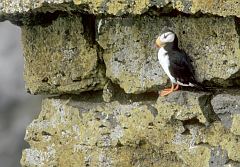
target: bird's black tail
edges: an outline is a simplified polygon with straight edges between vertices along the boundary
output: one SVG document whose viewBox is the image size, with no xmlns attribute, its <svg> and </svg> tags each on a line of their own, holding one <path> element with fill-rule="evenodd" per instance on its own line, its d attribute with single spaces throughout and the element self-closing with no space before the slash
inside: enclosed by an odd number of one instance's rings
<svg viewBox="0 0 240 167">
<path fill-rule="evenodd" d="M 210 89 L 203 85 L 203 84 L 196 81 L 194 84 L 194 86 L 198 89 L 202 91 L 210 91 Z"/>
</svg>

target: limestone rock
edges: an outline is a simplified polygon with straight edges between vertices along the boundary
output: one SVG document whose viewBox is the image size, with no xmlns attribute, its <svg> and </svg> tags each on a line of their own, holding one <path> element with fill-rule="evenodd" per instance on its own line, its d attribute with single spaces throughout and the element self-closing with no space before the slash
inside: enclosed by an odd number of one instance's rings
<svg viewBox="0 0 240 167">
<path fill-rule="evenodd" d="M 231 128 L 231 132 L 236 135 L 240 135 L 240 126 L 239 128 L 240 122 L 240 114 L 237 114 L 233 116 L 232 127 Z"/>
<path fill-rule="evenodd" d="M 161 133 L 157 132 L 160 127 L 155 126 L 154 117 L 146 105 L 142 105 L 139 103 L 128 104 L 122 105 L 117 102 L 107 103 L 90 103 L 90 102 L 54 99 L 46 99 L 43 103 L 42 111 L 38 119 L 32 122 L 27 131 L 26 135 L 26 139 L 32 147 L 23 152 L 22 166 L 39 166 L 42 164 L 49 166 L 63 166 L 67 164 L 70 166 L 95 166 L 100 164 L 103 166 L 137 166 L 140 164 L 148 164 L 152 163 L 157 166 L 162 163 L 168 165 L 180 166 L 181 160 L 174 154 L 170 153 L 166 153 L 158 149 L 160 144 L 165 142 L 173 136 L 173 133 L 167 138 L 164 132 L 169 132 L 174 129 L 170 127 L 163 128 Z"/>
<path fill-rule="evenodd" d="M 228 113 L 233 114 L 240 114 L 240 96 L 238 95 L 221 94 L 219 94 L 212 99 L 211 103 L 215 112 L 218 114 L 224 114 Z"/>
<path fill-rule="evenodd" d="M 175 9 L 182 12 L 194 14 L 198 12 L 206 13 L 210 13 L 214 15 L 226 16 L 230 16 L 234 15 L 240 17 L 240 5 L 238 0 L 219 1 L 217 0 L 164 0 L 138 0 L 132 1 L 124 0 L 116 1 L 94 0 L 53 0 L 31 1 L 21 1 L 1 0 L 1 11 L 8 14 L 29 12 L 33 10 L 45 12 L 53 12 L 58 10 L 65 11 L 74 11 L 78 9 L 84 10 L 90 13 L 99 14 L 108 14 L 120 16 L 126 14 L 142 14 L 144 13 L 153 7 L 161 8 L 162 7 Z"/>
<path fill-rule="evenodd" d="M 234 18 L 203 17 L 201 18 L 175 17 L 143 17 L 139 18 L 115 18 L 99 19 L 96 26 L 98 34 L 97 41 L 104 50 L 103 56 L 106 66 L 106 74 L 113 82 L 118 84 L 124 89 L 126 93 L 139 93 L 151 90 L 159 90 L 159 87 L 163 87 L 167 82 L 167 78 L 159 64 L 157 58 L 157 50 L 154 46 L 155 39 L 163 27 L 167 26 L 175 31 L 179 38 L 179 46 L 187 52 L 193 60 L 193 63 L 196 69 L 196 74 L 199 81 L 210 81 L 222 86 L 230 85 L 226 81 L 236 75 L 240 70 L 240 58 L 239 37 L 236 31 Z"/>
<path fill-rule="evenodd" d="M 102 89 L 106 83 L 104 66 L 98 63 L 99 59 L 97 55 L 97 49 L 95 45 L 86 37 L 87 35 L 82 24 L 82 17 L 73 16 L 71 17 L 60 17 L 49 25 L 44 26 L 38 25 L 29 27 L 24 25 L 22 28 L 22 33 L 24 49 L 25 63 L 25 78 L 26 84 L 31 93 L 36 94 L 42 93 L 55 94 L 72 93 L 77 94 L 83 91 L 95 90 Z"/>
<path fill-rule="evenodd" d="M 226 167 L 239 167 L 239 163 L 232 161 L 230 162 L 223 166 Z"/>
<path fill-rule="evenodd" d="M 217 147 L 219 146 L 223 149 L 227 151 L 228 157 L 230 159 L 239 163 L 240 161 L 240 155 L 239 151 L 240 147 L 240 142 L 239 144 L 240 137 L 239 135 L 235 135 L 228 130 L 224 128 L 224 126 L 220 123 L 218 122 L 211 125 L 210 128 L 205 129 L 201 129 L 199 132 L 198 138 L 200 138 L 201 142 L 206 143 L 213 146 Z"/>
<path fill-rule="evenodd" d="M 185 121 L 189 120 L 196 119 L 200 122 L 198 123 L 206 124 L 209 118 L 204 116 L 208 116 L 211 115 L 211 111 L 212 112 L 210 108 L 203 108 L 203 106 L 207 107 L 207 104 L 202 105 L 202 101 L 207 101 L 210 97 L 211 96 L 204 93 L 197 93 L 181 91 L 179 91 L 171 94 L 166 97 L 159 97 L 156 104 L 156 108 L 158 109 L 159 113 L 159 117 L 166 122 L 177 120 Z"/>
<path fill-rule="evenodd" d="M 102 96 L 104 101 L 106 102 L 110 102 L 112 99 L 114 95 L 114 88 L 113 84 L 109 81 L 110 82 L 106 82 L 108 83 L 104 86 L 103 91 L 103 95 Z"/>
<path fill-rule="evenodd" d="M 221 120 L 221 121 L 225 127 L 230 128 L 232 127 L 233 131 L 237 132 L 238 131 L 240 130 L 239 125 L 237 125 L 238 116 L 236 116 L 240 114 L 240 96 L 238 95 L 220 94 L 219 94 L 212 99 L 211 102 L 214 112 L 218 115 Z M 235 122 L 232 126 L 232 121 L 233 117 Z"/>
<path fill-rule="evenodd" d="M 127 102 L 121 103 L 114 101 L 107 103 L 103 102 L 101 95 L 97 96 L 87 95 L 69 98 L 48 98 L 43 101 L 43 105 L 41 113 L 38 118 L 31 123 L 27 130 L 25 138 L 31 147 L 23 152 L 23 157 L 21 161 L 23 166 L 39 166 L 43 165 L 48 166 L 94 166 L 98 165 L 105 166 L 150 166 L 182 166 L 209 166 L 209 161 L 215 156 L 212 152 L 212 145 L 206 146 L 197 143 L 203 142 L 201 136 L 205 138 L 213 133 L 208 133 L 206 127 L 201 124 L 205 121 L 204 116 L 201 112 L 199 100 L 205 94 L 201 93 L 177 92 L 167 99 L 159 98 L 157 102 L 153 101 L 145 100 L 141 102 Z M 236 148 L 226 147 L 229 155 Z M 213 143 L 214 147 L 219 146 L 215 141 L 208 141 Z M 197 112 L 190 113 L 191 108 Z M 170 105 L 170 99 L 172 99 L 172 105 Z M 166 115 L 168 110 L 169 117 Z M 196 117 L 199 121 L 192 118 Z"/>
<path fill-rule="evenodd" d="M 25 74 L 26 86 L 31 94 L 58 94 L 58 97 L 49 97 L 44 99 L 39 117 L 32 122 L 27 129 L 25 139 L 31 147 L 24 150 L 21 162 L 22 166 L 28 167 L 37 166 L 63 166 L 69 167 L 88 166 L 93 167 L 128 166 L 144 167 L 148 166 L 163 167 L 217 167 L 221 166 L 228 167 L 240 166 L 240 97 L 238 91 L 231 92 L 227 90 L 214 90 L 218 95 L 202 92 L 177 91 L 165 97 L 158 97 L 157 92 L 170 82 L 157 61 L 157 50 L 154 46 L 156 38 L 163 27 L 167 26 L 177 34 L 179 41 L 179 45 L 191 58 L 196 71 L 197 80 L 210 85 L 226 87 L 240 85 L 240 0 L 92 0 L 0 0 L 0 20 L 8 19 L 22 26 L 22 31 L 25 61 Z"/>
<path fill-rule="evenodd" d="M 228 158 L 227 151 L 222 149 L 219 145 L 218 147 L 216 147 L 212 149 L 211 150 L 211 157 L 209 165 L 211 167 L 219 167 L 223 166 L 225 167 L 224 165 L 228 163 L 229 159 Z"/>
<path fill-rule="evenodd" d="M 140 93 L 149 90 L 157 89 L 158 85 L 165 85 L 167 82 L 167 77 L 161 68 L 159 63 L 157 59 L 157 50 L 154 46 L 154 41 L 155 37 L 158 32 L 156 31 L 157 27 L 154 27 L 154 20 L 149 18 L 139 19 L 128 18 L 126 19 L 101 19 L 97 24 L 99 37 L 98 38 L 98 42 L 104 50 L 103 56 L 106 67 L 106 74 L 113 82 L 118 84 L 124 89 L 126 93 Z"/>
</svg>

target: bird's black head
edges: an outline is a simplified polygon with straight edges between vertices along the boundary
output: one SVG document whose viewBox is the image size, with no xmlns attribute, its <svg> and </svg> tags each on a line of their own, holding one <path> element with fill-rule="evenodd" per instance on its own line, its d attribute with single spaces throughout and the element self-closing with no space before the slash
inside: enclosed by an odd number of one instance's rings
<svg viewBox="0 0 240 167">
<path fill-rule="evenodd" d="M 159 49 L 160 48 L 162 47 L 171 49 L 178 48 L 178 39 L 176 35 L 173 31 L 169 29 L 164 27 L 162 31 L 160 37 L 159 35 L 156 41 L 156 45 Z"/>
</svg>

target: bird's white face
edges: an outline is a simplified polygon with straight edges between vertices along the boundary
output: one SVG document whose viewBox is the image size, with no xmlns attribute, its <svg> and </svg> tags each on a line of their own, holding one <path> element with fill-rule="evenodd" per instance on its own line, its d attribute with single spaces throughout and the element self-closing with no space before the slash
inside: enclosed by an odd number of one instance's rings
<svg viewBox="0 0 240 167">
<path fill-rule="evenodd" d="M 161 35 L 157 38 L 156 43 L 157 47 L 161 48 L 162 47 L 167 43 L 173 42 L 175 38 L 175 34 L 174 33 L 169 31 L 170 32 L 167 32 Z"/>
</svg>

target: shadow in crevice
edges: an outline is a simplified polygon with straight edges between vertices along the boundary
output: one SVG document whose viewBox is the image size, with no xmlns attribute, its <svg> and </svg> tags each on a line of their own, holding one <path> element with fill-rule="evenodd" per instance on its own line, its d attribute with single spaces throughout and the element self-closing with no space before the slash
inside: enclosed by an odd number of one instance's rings
<svg viewBox="0 0 240 167">
<path fill-rule="evenodd" d="M 209 123 L 215 122 L 216 121 L 220 121 L 220 119 L 214 111 L 212 106 L 211 104 L 211 100 L 213 97 L 212 95 L 208 96 L 210 95 L 205 95 L 200 97 L 199 98 L 199 104 L 201 109 L 203 113 L 203 114 Z"/>
<path fill-rule="evenodd" d="M 111 83 L 112 84 L 112 88 L 111 89 L 113 90 L 112 94 L 111 101 L 117 101 L 121 104 L 130 104 L 136 102 L 146 103 L 151 102 L 155 102 L 159 96 L 160 95 L 156 92 L 149 92 L 138 94 L 127 94 L 119 85 Z M 97 91 L 91 91 L 83 92 L 78 95 L 67 94 L 58 96 L 54 96 L 51 98 L 59 98 L 67 100 L 67 99 L 71 99 L 71 101 L 81 101 L 85 102 L 102 103 L 104 102 L 103 97 L 103 91 L 101 90 Z"/>
</svg>

